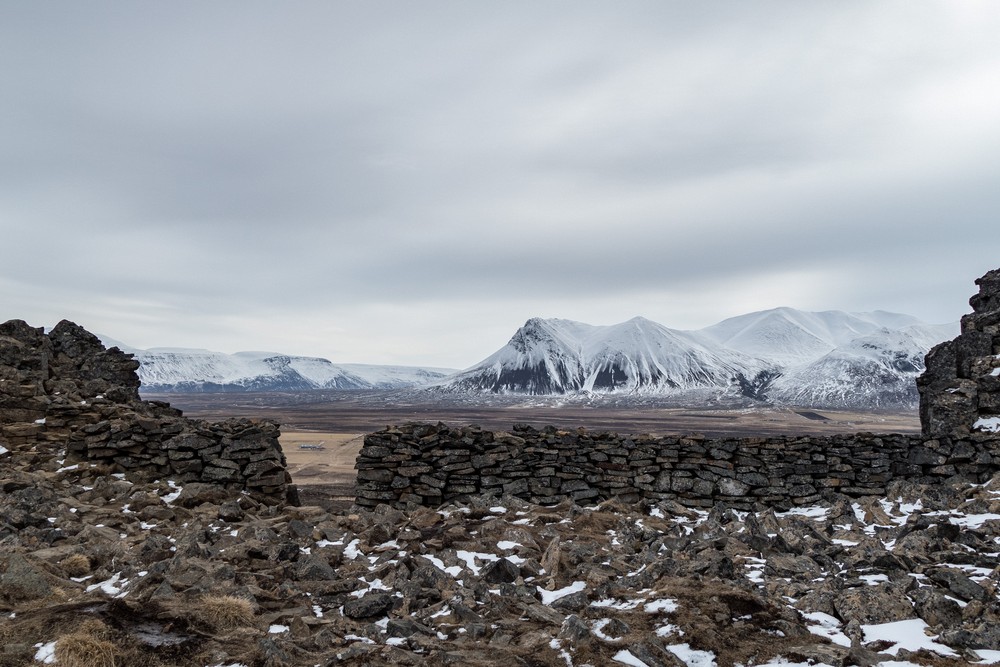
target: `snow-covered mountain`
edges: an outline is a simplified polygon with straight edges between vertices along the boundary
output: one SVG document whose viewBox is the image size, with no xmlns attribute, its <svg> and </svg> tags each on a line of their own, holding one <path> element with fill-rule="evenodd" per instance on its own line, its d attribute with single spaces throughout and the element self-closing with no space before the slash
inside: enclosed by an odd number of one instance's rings
<svg viewBox="0 0 1000 667">
<path fill-rule="evenodd" d="M 916 405 L 915 377 L 923 371 L 923 357 L 932 346 L 957 334 L 957 325 L 925 325 L 911 316 L 889 313 L 804 312 L 785 307 L 735 317 L 698 331 L 677 331 L 640 317 L 612 326 L 596 326 L 565 320 L 532 318 L 516 332 L 509 343 L 482 362 L 439 384 L 449 390 L 542 395 L 580 392 L 680 396 L 689 391 L 705 390 L 792 405 L 873 408 Z"/>
<path fill-rule="evenodd" d="M 624 323 L 608 326 L 595 326 L 566 320 L 533 318 L 518 330 L 507 345 L 476 366 L 459 374 L 448 382 L 450 387 L 505 393 L 551 394 L 579 391 L 660 393 L 703 387 L 729 387 L 736 376 L 752 377 L 766 368 L 764 362 L 718 346 L 708 346 L 693 333 L 673 330 L 639 316 Z"/>
<path fill-rule="evenodd" d="M 142 351 L 103 337 L 105 343 L 136 355 L 143 392 L 207 392 L 290 391 L 320 389 L 398 389 L 430 386 L 460 394 L 595 395 L 666 397 L 699 401 L 709 397 L 759 400 L 783 405 L 872 409 L 915 406 L 918 400 L 914 379 L 924 370 L 924 356 L 931 347 L 958 334 L 958 324 L 927 325 L 909 316 L 879 311 L 870 313 L 804 312 L 787 307 L 737 316 L 697 331 L 679 331 L 640 317 L 615 325 L 597 326 L 561 319 L 530 318 L 514 335 L 508 344 L 471 368 L 457 373 L 449 369 L 333 363 L 325 359 L 264 352 L 223 353 L 193 349 L 157 348 Z"/>
<path fill-rule="evenodd" d="M 138 372 L 144 393 L 163 392 L 210 392 L 289 391 L 320 389 L 396 389 L 427 385 L 440 380 L 455 372 L 451 369 L 355 364 L 334 364 L 323 358 L 295 356 L 264 352 L 243 352 L 228 354 L 199 349 L 171 348 L 136 349 L 113 340 L 101 337 L 107 347 L 116 346 L 135 355 L 140 364 Z"/>
<path fill-rule="evenodd" d="M 775 379 L 768 391 L 769 399 L 784 404 L 850 408 L 855 407 L 879 408 L 914 404 L 917 399 L 915 380 L 924 370 L 924 358 L 929 348 L 921 345 L 907 332 L 883 329 L 872 334 L 854 339 L 813 361 L 789 368 L 785 373 Z"/>
</svg>

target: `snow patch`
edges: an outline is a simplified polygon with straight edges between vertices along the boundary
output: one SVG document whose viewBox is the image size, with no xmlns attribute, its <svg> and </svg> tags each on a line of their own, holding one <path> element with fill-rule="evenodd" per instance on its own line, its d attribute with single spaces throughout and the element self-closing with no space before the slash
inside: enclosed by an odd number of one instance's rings
<svg viewBox="0 0 1000 667">
<path fill-rule="evenodd" d="M 122 580 L 121 573 L 116 573 L 106 580 L 95 584 L 89 585 L 86 589 L 87 593 L 93 592 L 99 590 L 109 596 L 114 597 L 124 597 L 123 589 L 128 585 L 128 580 Z"/>
<path fill-rule="evenodd" d="M 621 641 L 622 637 L 614 637 L 604 633 L 604 628 L 613 620 L 609 618 L 604 618 L 598 620 L 593 623 L 592 628 L 594 635 L 604 641 L 613 643 Z"/>
<path fill-rule="evenodd" d="M 914 652 L 924 649 L 935 652 L 943 656 L 958 657 L 956 653 L 949 647 L 932 640 L 937 638 L 926 635 L 927 623 L 920 618 L 873 625 L 861 625 L 865 643 L 869 643 L 881 640 L 892 642 L 893 646 L 883 651 L 888 654 L 895 656 L 902 649 Z"/>
<path fill-rule="evenodd" d="M 615 654 L 612 658 L 615 661 L 633 667 L 649 667 L 649 665 L 636 657 L 628 650 L 621 650 Z"/>
<path fill-rule="evenodd" d="M 167 481 L 168 487 L 174 490 L 173 493 L 160 497 L 164 503 L 169 505 L 176 501 L 179 497 L 182 491 L 182 487 L 176 484 L 173 480 Z"/>
<path fill-rule="evenodd" d="M 986 417 L 978 419 L 973 425 L 973 429 L 991 433 L 1000 433 L 1000 417 L 993 416 L 995 417 Z"/>
<path fill-rule="evenodd" d="M 497 555 L 459 550 L 455 552 L 457 558 L 465 562 L 467 567 L 474 575 L 478 575 L 481 567 L 475 563 L 477 558 L 481 560 L 490 562 L 500 560 Z"/>
<path fill-rule="evenodd" d="M 431 555 L 423 554 L 422 557 L 428 560 L 439 569 L 453 577 L 457 577 L 461 574 L 462 568 L 459 566 L 454 566 L 446 567 L 443 561 L 438 557 Z"/>
<path fill-rule="evenodd" d="M 712 652 L 692 649 L 688 643 L 668 646 L 666 648 L 689 667 L 716 667 L 715 656 Z"/>
<path fill-rule="evenodd" d="M 35 654 L 34 660 L 46 664 L 51 664 L 55 663 L 55 649 L 56 641 L 43 644 L 35 644 L 34 647 L 38 649 Z"/>
<path fill-rule="evenodd" d="M 557 600 L 562 598 L 584 590 L 586 586 L 585 582 L 581 581 L 575 581 L 569 586 L 551 591 L 548 591 L 540 587 L 536 587 L 542 599 L 542 603 L 546 605 L 550 605 Z"/>
<path fill-rule="evenodd" d="M 345 557 L 353 561 L 363 554 L 357 548 L 360 543 L 360 539 L 356 538 L 349 543 L 345 548 L 343 553 Z"/>
<path fill-rule="evenodd" d="M 991 665 L 1000 663 L 1000 650 L 975 649 L 975 653 L 979 656 L 980 660 L 974 664 L 987 665 Z"/>
<path fill-rule="evenodd" d="M 806 627 L 812 633 L 826 638 L 836 644 L 847 647 L 851 647 L 851 640 L 841 630 L 841 624 L 838 619 L 828 614 L 821 612 L 802 613 L 803 618 L 814 623 Z"/>
<path fill-rule="evenodd" d="M 785 512 L 776 513 L 777 517 L 799 516 L 813 519 L 817 521 L 825 520 L 829 514 L 830 508 L 815 506 L 808 507 L 794 508 Z"/>
<path fill-rule="evenodd" d="M 643 608 L 646 613 L 658 613 L 660 612 L 669 614 L 675 612 L 679 607 L 675 599 L 660 599 L 645 604 Z"/>
</svg>

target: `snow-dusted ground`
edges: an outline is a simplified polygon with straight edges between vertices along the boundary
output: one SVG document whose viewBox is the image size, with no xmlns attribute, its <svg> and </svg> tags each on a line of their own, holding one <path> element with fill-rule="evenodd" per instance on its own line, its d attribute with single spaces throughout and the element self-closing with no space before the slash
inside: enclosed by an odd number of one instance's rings
<svg viewBox="0 0 1000 667">
<path fill-rule="evenodd" d="M 331 514 L 317 508 L 269 508 L 238 495 L 224 514 L 204 488 L 163 481 L 145 485 L 103 475 L 86 464 L 39 463 L 34 455 L 15 452 L 0 459 L 10 493 L 0 497 L 0 519 L 27 525 L 4 535 L 7 557 L 17 554 L 61 590 L 57 598 L 7 602 L 0 620 L 0 642 L 18 640 L 38 663 L 50 660 L 60 636 L 81 622 L 78 605 L 112 600 L 117 607 L 93 607 L 92 620 L 115 611 L 114 624 L 170 624 L 183 640 L 191 611 L 206 592 L 249 597 L 258 611 L 236 642 L 201 630 L 206 652 L 175 664 L 208 665 L 256 664 L 283 651 L 295 665 L 353 664 L 628 665 L 787 665 L 841 665 L 848 654 L 880 666 L 1000 664 L 1000 477 L 987 484 L 926 487 L 895 483 L 886 497 L 856 500 L 833 496 L 830 502 L 785 512 L 739 512 L 719 506 L 705 512 L 667 503 L 537 506 L 509 498 L 442 507 Z M 89 572 L 58 579 L 67 552 L 88 555 Z M 48 623 L 33 621 L 46 612 L 53 615 Z M 35 460 L 33 472 L 17 465 Z"/>
</svg>

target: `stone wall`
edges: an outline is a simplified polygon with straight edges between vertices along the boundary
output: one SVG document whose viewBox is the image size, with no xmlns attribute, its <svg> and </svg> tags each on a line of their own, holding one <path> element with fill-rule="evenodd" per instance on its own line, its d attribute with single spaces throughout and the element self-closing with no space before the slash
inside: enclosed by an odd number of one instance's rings
<svg viewBox="0 0 1000 667">
<path fill-rule="evenodd" d="M 1000 437 L 978 433 L 963 439 L 927 439 L 920 436 L 858 434 L 837 436 L 708 439 L 703 437 L 632 437 L 611 433 L 570 432 L 516 425 L 511 433 L 485 431 L 475 427 L 450 428 L 442 424 L 411 424 L 390 428 L 368 435 L 358 458 L 358 505 L 369 506 L 384 503 L 401 507 L 409 503 L 431 505 L 478 496 L 511 495 L 542 504 L 556 504 L 565 498 L 592 503 L 607 498 L 672 500 L 687 506 L 710 507 L 719 501 L 744 510 L 758 504 L 784 507 L 814 503 L 830 490 L 851 496 L 884 495 L 890 481 L 901 478 L 934 483 L 956 476 L 983 482 L 1000 468 Z"/>
<path fill-rule="evenodd" d="M 608 498 L 673 500 L 685 505 L 707 507 L 720 502 L 744 509 L 757 504 L 784 506 L 809 504 L 834 491 L 851 496 L 883 495 L 892 480 L 901 478 L 932 483 L 958 476 L 981 483 L 1000 470 L 1000 268 L 976 280 L 980 292 L 969 300 L 974 312 L 962 318 L 962 335 L 933 349 L 927 356 L 927 370 L 919 380 L 921 436 L 857 434 L 843 436 L 709 439 L 698 436 L 655 438 L 515 427 L 513 433 L 493 433 L 473 427 L 458 429 L 419 423 L 368 434 L 358 458 L 358 505 L 429 505 L 476 496 L 512 495 L 539 503 L 556 503 L 567 497 L 584 503 Z"/>
<path fill-rule="evenodd" d="M 244 491 L 269 501 L 294 502 L 296 496 L 278 440 L 279 426 L 269 421 L 232 420 L 216 423 L 184 418 L 181 412 L 160 401 L 142 401 L 139 397 L 138 362 L 116 348 L 106 350 L 98 338 L 75 324 L 63 320 L 48 334 L 17 319 L 0 324 L 0 448 L 25 453 L 37 452 L 40 457 L 65 454 L 66 464 L 90 460 L 136 479 L 169 479 L 181 482 L 208 482 Z"/>
</svg>

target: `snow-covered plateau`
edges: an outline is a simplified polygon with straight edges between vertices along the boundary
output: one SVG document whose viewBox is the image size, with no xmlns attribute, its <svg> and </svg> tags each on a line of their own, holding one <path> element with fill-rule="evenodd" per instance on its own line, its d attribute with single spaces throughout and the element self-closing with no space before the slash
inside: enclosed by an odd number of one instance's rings
<svg viewBox="0 0 1000 667">
<path fill-rule="evenodd" d="M 326 359 L 267 352 L 241 352 L 230 354 L 199 349 L 167 348 L 137 349 L 107 338 L 101 337 L 107 347 L 115 346 L 134 355 L 140 366 L 138 373 L 144 393 L 180 392 L 301 391 L 319 389 L 349 390 L 398 389 L 425 385 L 439 381 L 453 373 L 454 369 L 364 364 L 335 364 Z"/>
</svg>

